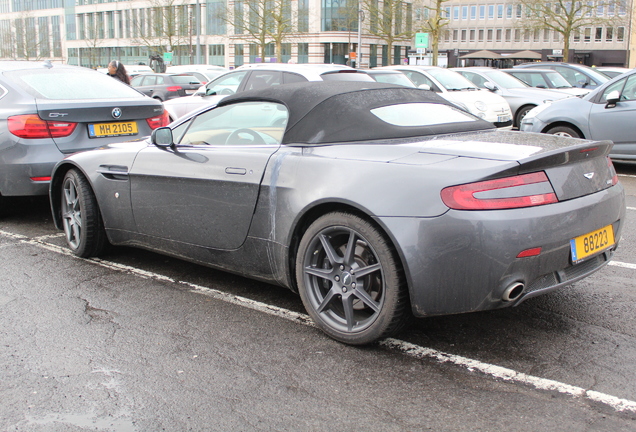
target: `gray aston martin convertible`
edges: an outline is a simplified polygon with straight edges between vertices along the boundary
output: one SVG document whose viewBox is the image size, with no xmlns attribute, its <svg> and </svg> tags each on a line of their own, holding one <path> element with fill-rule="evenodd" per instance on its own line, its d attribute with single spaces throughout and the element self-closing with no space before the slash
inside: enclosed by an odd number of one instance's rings
<svg viewBox="0 0 636 432">
<path fill-rule="evenodd" d="M 338 341 L 363 345 L 398 332 L 410 318 L 508 307 L 586 277 L 609 262 L 618 244 L 625 215 L 625 194 L 608 157 L 610 141 L 587 141 L 548 135 L 502 131 L 453 105 L 429 91 L 377 83 L 345 82 L 318 82 L 286 85 L 232 95 L 153 132 L 148 139 L 75 154 L 60 162 L 54 170 L 50 191 L 53 215 L 57 227 L 64 230 L 72 253 L 82 257 L 99 255 L 109 243 L 144 248 L 297 290 L 309 314 L 323 331 Z"/>
</svg>

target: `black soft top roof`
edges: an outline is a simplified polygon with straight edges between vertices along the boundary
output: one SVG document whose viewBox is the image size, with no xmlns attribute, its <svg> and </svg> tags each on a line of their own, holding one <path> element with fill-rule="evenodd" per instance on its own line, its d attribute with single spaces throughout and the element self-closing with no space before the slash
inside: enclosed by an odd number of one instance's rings
<svg viewBox="0 0 636 432">
<path fill-rule="evenodd" d="M 369 111 L 375 108 L 390 105 L 420 102 L 455 106 L 431 91 L 390 84 L 371 82 L 333 82 L 310 82 L 277 86 L 261 90 L 246 91 L 225 98 L 219 102 L 219 106 L 248 101 L 268 101 L 284 104 L 289 111 L 289 118 L 282 144 L 318 144 L 399 138 L 458 132 L 482 130 L 494 128 L 493 124 L 474 117 L 476 121 L 413 127 L 396 126 L 386 123 Z"/>
</svg>

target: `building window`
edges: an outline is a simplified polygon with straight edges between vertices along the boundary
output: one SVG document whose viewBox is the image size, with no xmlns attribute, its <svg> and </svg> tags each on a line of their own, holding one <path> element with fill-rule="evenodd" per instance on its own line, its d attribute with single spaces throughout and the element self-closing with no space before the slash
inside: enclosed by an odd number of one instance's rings
<svg viewBox="0 0 636 432">
<path fill-rule="evenodd" d="M 578 43 L 576 42 L 580 42 L 580 38 L 581 39 L 579 30 L 574 30 L 573 33 L 573 42 Z"/>
<path fill-rule="evenodd" d="M 217 44 L 213 45 L 209 45 L 208 50 L 209 57 L 208 62 L 209 64 L 219 66 L 225 67 L 225 45 L 221 44 Z"/>
<path fill-rule="evenodd" d="M 512 19 L 513 17 L 513 5 L 511 4 L 507 4 L 506 7 L 506 18 L 508 19 Z"/>
<path fill-rule="evenodd" d="M 235 68 L 244 64 L 244 45 L 242 44 L 235 44 L 234 47 L 234 62 Z"/>
<path fill-rule="evenodd" d="M 591 41 L 591 35 L 592 29 L 588 27 L 584 29 L 584 42 L 586 42 L 586 43 Z"/>
<path fill-rule="evenodd" d="M 483 42 L 484 40 L 484 30 L 482 29 L 481 28 L 478 32 L 478 42 Z"/>
<path fill-rule="evenodd" d="M 494 5 L 488 5 L 488 18 L 490 19 L 494 19 L 495 7 Z"/>
<path fill-rule="evenodd" d="M 515 29 L 514 32 L 514 42 L 520 42 L 521 40 L 521 30 L 519 29 Z"/>
<path fill-rule="evenodd" d="M 453 42 L 457 42 L 458 40 L 458 31 L 459 30 L 455 29 L 453 31 Z"/>
<path fill-rule="evenodd" d="M 359 20 L 350 18 L 351 10 L 357 10 L 357 1 L 352 0 L 346 1 L 348 0 L 322 0 L 322 31 L 357 31 L 358 21 Z M 388 7 L 386 3 L 384 7 Z"/>
<path fill-rule="evenodd" d="M 524 33 L 524 42 L 530 42 L 530 32 L 529 30 L 525 30 Z"/>
<path fill-rule="evenodd" d="M 617 30 L 617 35 L 616 39 L 618 42 L 622 42 L 624 41 L 625 31 L 625 27 L 618 27 Z"/>
<path fill-rule="evenodd" d="M 467 30 L 461 30 L 461 40 L 459 41 L 463 42 L 466 42 L 467 36 Z"/>
<path fill-rule="evenodd" d="M 454 6 L 453 9 L 453 20 L 459 20 L 459 6 Z"/>
<path fill-rule="evenodd" d="M 492 29 L 488 29 L 487 32 L 487 42 L 492 42 L 493 40 L 493 31 Z"/>
<path fill-rule="evenodd" d="M 595 30 L 595 42 L 601 42 L 602 40 L 603 32 L 603 28 L 601 27 L 597 27 Z"/>
<path fill-rule="evenodd" d="M 512 29 L 506 29 L 505 32 L 505 42 L 511 42 L 512 38 Z"/>
<path fill-rule="evenodd" d="M 298 32 L 309 32 L 309 0 L 298 0 L 298 13 L 297 11 L 298 19 Z"/>
<path fill-rule="evenodd" d="M 497 29 L 496 32 L 496 36 L 495 41 L 497 42 L 501 42 L 502 40 L 502 29 Z"/>
<path fill-rule="evenodd" d="M 539 42 L 540 40 L 540 30 L 535 28 L 533 38 L 534 42 Z"/>
<path fill-rule="evenodd" d="M 469 33 L 469 41 L 471 42 L 475 42 L 475 39 L 476 33 L 474 29 L 471 29 Z"/>
<path fill-rule="evenodd" d="M 485 5 L 480 5 L 479 8 L 479 18 L 480 20 L 484 20 L 485 19 L 486 7 Z"/>
<path fill-rule="evenodd" d="M 516 7 L 516 13 L 515 15 L 517 19 L 518 19 L 522 18 L 522 14 L 523 6 L 520 4 L 519 3 Z"/>
<path fill-rule="evenodd" d="M 499 4 L 498 6 L 497 4 L 497 18 L 499 19 L 503 19 L 504 13 L 504 6 L 503 4 Z"/>
<path fill-rule="evenodd" d="M 206 7 L 206 33 L 209 35 L 224 35 L 227 33 L 226 26 L 226 8 L 224 0 L 208 0 Z"/>
<path fill-rule="evenodd" d="M 606 36 L 605 38 L 607 42 L 612 42 L 613 38 L 613 29 L 612 27 L 608 27 L 607 29 L 606 27 Z"/>
<path fill-rule="evenodd" d="M 477 7 L 476 5 L 472 5 L 471 7 L 470 5 L 470 19 L 472 20 L 476 20 L 477 18 Z"/>
<path fill-rule="evenodd" d="M 462 12 L 461 19 L 463 20 L 467 20 L 468 18 L 468 6 L 462 6 Z"/>
<path fill-rule="evenodd" d="M 549 42 L 550 40 L 550 30 L 545 28 L 543 34 L 544 32 L 543 41 L 545 42 Z"/>
<path fill-rule="evenodd" d="M 308 63 L 309 61 L 309 44 L 307 43 L 298 43 L 298 60 L 297 58 L 298 63 L 303 64 Z"/>
</svg>

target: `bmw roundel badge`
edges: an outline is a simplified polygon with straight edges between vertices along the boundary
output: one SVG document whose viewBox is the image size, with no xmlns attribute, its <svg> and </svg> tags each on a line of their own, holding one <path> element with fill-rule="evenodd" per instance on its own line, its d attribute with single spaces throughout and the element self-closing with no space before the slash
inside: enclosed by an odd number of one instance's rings
<svg viewBox="0 0 636 432">
<path fill-rule="evenodd" d="M 114 108 L 112 111 L 112 116 L 114 119 L 118 119 L 121 117 L 122 113 L 121 109 L 119 108 Z"/>
</svg>

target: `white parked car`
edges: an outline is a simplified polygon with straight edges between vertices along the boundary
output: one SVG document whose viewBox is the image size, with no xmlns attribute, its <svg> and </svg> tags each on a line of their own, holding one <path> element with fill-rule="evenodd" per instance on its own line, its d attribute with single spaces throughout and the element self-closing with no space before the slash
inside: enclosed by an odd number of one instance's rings
<svg viewBox="0 0 636 432">
<path fill-rule="evenodd" d="M 225 96 L 244 91 L 259 89 L 293 83 L 315 81 L 357 81 L 374 82 L 373 78 L 363 71 L 340 65 L 316 64 L 258 64 L 258 66 L 243 66 L 223 74 L 198 89 L 193 95 L 169 100 L 164 102 L 164 107 L 173 121 L 191 111 L 207 105 L 216 103 Z"/>
<path fill-rule="evenodd" d="M 405 74 L 417 87 L 432 90 L 442 97 L 465 109 L 469 112 L 499 127 L 511 128 L 513 123 L 512 113 L 509 104 L 504 98 L 489 91 L 481 89 L 457 72 L 445 68 L 434 66 L 419 66 L 397 65 L 395 66 L 387 66 L 373 69 L 389 69 L 398 70 Z"/>
</svg>

